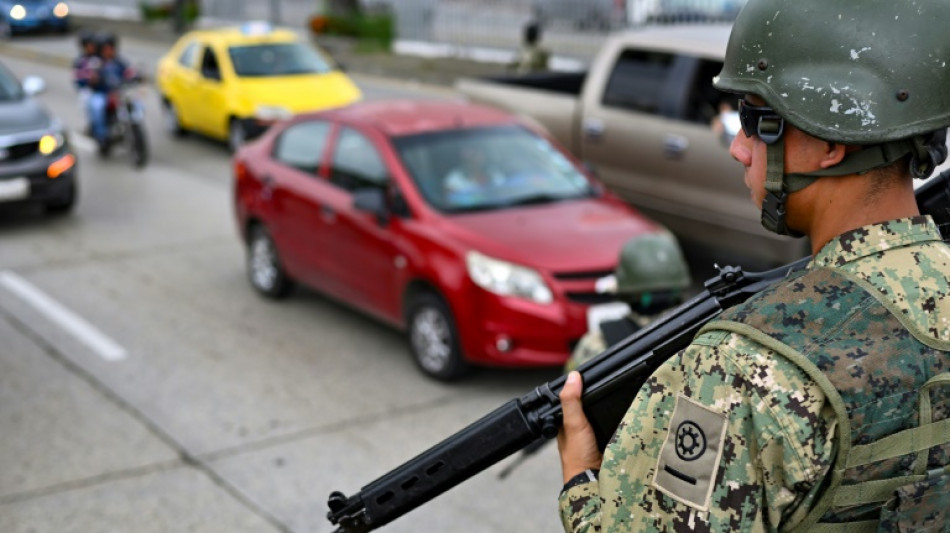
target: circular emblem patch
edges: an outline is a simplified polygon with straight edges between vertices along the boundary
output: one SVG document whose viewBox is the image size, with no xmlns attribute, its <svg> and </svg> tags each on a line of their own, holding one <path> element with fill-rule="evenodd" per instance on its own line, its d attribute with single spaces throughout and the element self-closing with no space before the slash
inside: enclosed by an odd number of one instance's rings
<svg viewBox="0 0 950 533">
<path fill-rule="evenodd" d="M 703 431 L 696 423 L 687 420 L 681 423 L 678 427 L 676 433 L 676 453 L 678 457 L 684 461 L 694 461 L 703 455 L 707 447 L 706 437 Z"/>
</svg>

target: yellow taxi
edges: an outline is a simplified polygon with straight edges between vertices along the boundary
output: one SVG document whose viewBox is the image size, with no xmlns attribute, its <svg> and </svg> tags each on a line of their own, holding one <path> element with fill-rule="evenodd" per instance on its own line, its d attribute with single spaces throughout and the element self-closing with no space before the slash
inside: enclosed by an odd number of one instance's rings
<svg viewBox="0 0 950 533">
<path fill-rule="evenodd" d="M 193 131 L 227 142 L 232 152 L 247 140 L 260 134 L 272 123 L 300 113 L 342 106 L 361 99 L 361 91 L 333 62 L 325 52 L 301 38 L 292 30 L 273 27 L 269 23 L 258 22 L 223 28 L 196 30 L 184 34 L 158 62 L 156 81 L 161 98 L 165 127 L 171 134 L 180 135 L 187 131 Z"/>
</svg>

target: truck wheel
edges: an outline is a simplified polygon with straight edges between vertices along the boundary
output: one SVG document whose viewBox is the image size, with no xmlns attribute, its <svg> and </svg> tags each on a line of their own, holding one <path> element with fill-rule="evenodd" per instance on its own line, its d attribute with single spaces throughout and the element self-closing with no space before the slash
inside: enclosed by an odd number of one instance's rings
<svg viewBox="0 0 950 533">
<path fill-rule="evenodd" d="M 260 293 L 269 298 L 278 299 L 286 296 L 293 287 L 293 282 L 284 271 L 279 258 L 277 249 L 265 226 L 256 223 L 250 230 L 247 253 L 247 262 L 248 274 L 251 285 Z"/>
<path fill-rule="evenodd" d="M 470 372 L 470 366 L 462 354 L 457 330 L 450 310 L 442 298 L 432 293 L 424 292 L 413 297 L 408 309 L 408 328 L 407 333 L 411 351 L 416 363 L 425 374 L 440 381 L 453 381 Z"/>
</svg>

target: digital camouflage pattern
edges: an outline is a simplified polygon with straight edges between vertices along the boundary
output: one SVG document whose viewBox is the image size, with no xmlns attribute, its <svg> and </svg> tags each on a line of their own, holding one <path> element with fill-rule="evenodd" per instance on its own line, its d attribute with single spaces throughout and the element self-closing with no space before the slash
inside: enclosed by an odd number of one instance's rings
<svg viewBox="0 0 950 533">
<path fill-rule="evenodd" d="M 883 532 L 898 531 L 911 533 L 944 532 L 950 530 L 950 471 L 944 470 L 939 475 L 898 490 L 893 498 L 885 503 L 878 530 Z"/>
<path fill-rule="evenodd" d="M 603 333 L 598 327 L 587 332 L 580 340 L 572 352 L 571 356 L 565 364 L 564 373 L 566 374 L 605 351 L 608 347 Z M 626 319 L 634 323 L 638 328 L 642 328 L 658 318 L 661 315 L 640 315 L 634 312 L 632 312 L 627 315 Z"/>
<path fill-rule="evenodd" d="M 603 334 L 600 329 L 591 329 L 580 340 L 565 365 L 564 372 L 566 374 L 575 369 L 582 364 L 592 359 L 607 349 L 607 345 Z"/>
<path fill-rule="evenodd" d="M 834 459 L 836 416 L 820 386 L 797 365 L 746 334 L 724 331 L 710 331 L 700 334 L 688 348 L 669 360 L 645 383 L 606 450 L 599 481 L 573 487 L 559 498 L 565 531 L 779 531 L 800 523 L 819 497 L 821 484 Z M 876 438 L 909 423 L 901 413 L 914 413 L 917 388 L 927 377 L 946 368 L 948 343 L 950 252 L 929 217 L 917 217 L 868 226 L 837 237 L 822 249 L 809 266 L 809 272 L 829 272 L 827 279 L 801 285 L 802 293 L 785 307 L 781 301 L 767 301 L 777 291 L 767 291 L 741 308 L 766 305 L 769 320 L 759 323 L 776 335 L 798 335 L 796 342 L 827 336 L 827 340 L 809 346 L 812 360 L 844 377 L 842 385 L 850 390 L 851 407 L 866 406 L 853 414 L 853 436 L 859 441 Z M 726 434 L 706 512 L 654 486 L 658 457 L 670 431 L 669 423 L 681 395 L 727 418 Z M 881 360 L 873 370 L 850 363 L 849 359 L 875 358 L 880 344 L 908 346 L 917 351 L 899 361 Z M 886 473 L 914 467 L 912 458 L 848 472 L 846 483 L 872 473 Z M 880 394 L 904 389 L 887 403 L 868 406 L 861 394 Z M 948 401 L 945 393 L 935 401 L 934 419 L 947 416 Z M 830 326 L 836 319 L 853 312 L 857 301 L 859 322 Z M 930 454 L 930 464 L 946 461 L 944 450 Z M 794 279 L 784 286 L 786 300 L 796 289 Z M 741 309 L 731 311 L 731 318 L 745 321 Z M 892 362 L 918 365 L 910 369 L 890 366 Z M 898 419 L 876 418 L 889 413 Z M 881 297 L 872 299 L 868 289 Z M 841 283 L 844 276 L 854 281 Z"/>
</svg>

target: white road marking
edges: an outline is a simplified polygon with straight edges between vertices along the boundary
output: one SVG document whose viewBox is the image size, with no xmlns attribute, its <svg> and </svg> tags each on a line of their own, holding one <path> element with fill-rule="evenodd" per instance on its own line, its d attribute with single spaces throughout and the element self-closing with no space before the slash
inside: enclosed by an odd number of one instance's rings
<svg viewBox="0 0 950 533">
<path fill-rule="evenodd" d="M 48 318 L 73 335 L 106 361 L 117 361 L 125 359 L 127 355 L 126 350 L 78 315 L 68 309 L 33 285 L 11 271 L 0 271 L 0 285 L 18 296 Z"/>
</svg>

